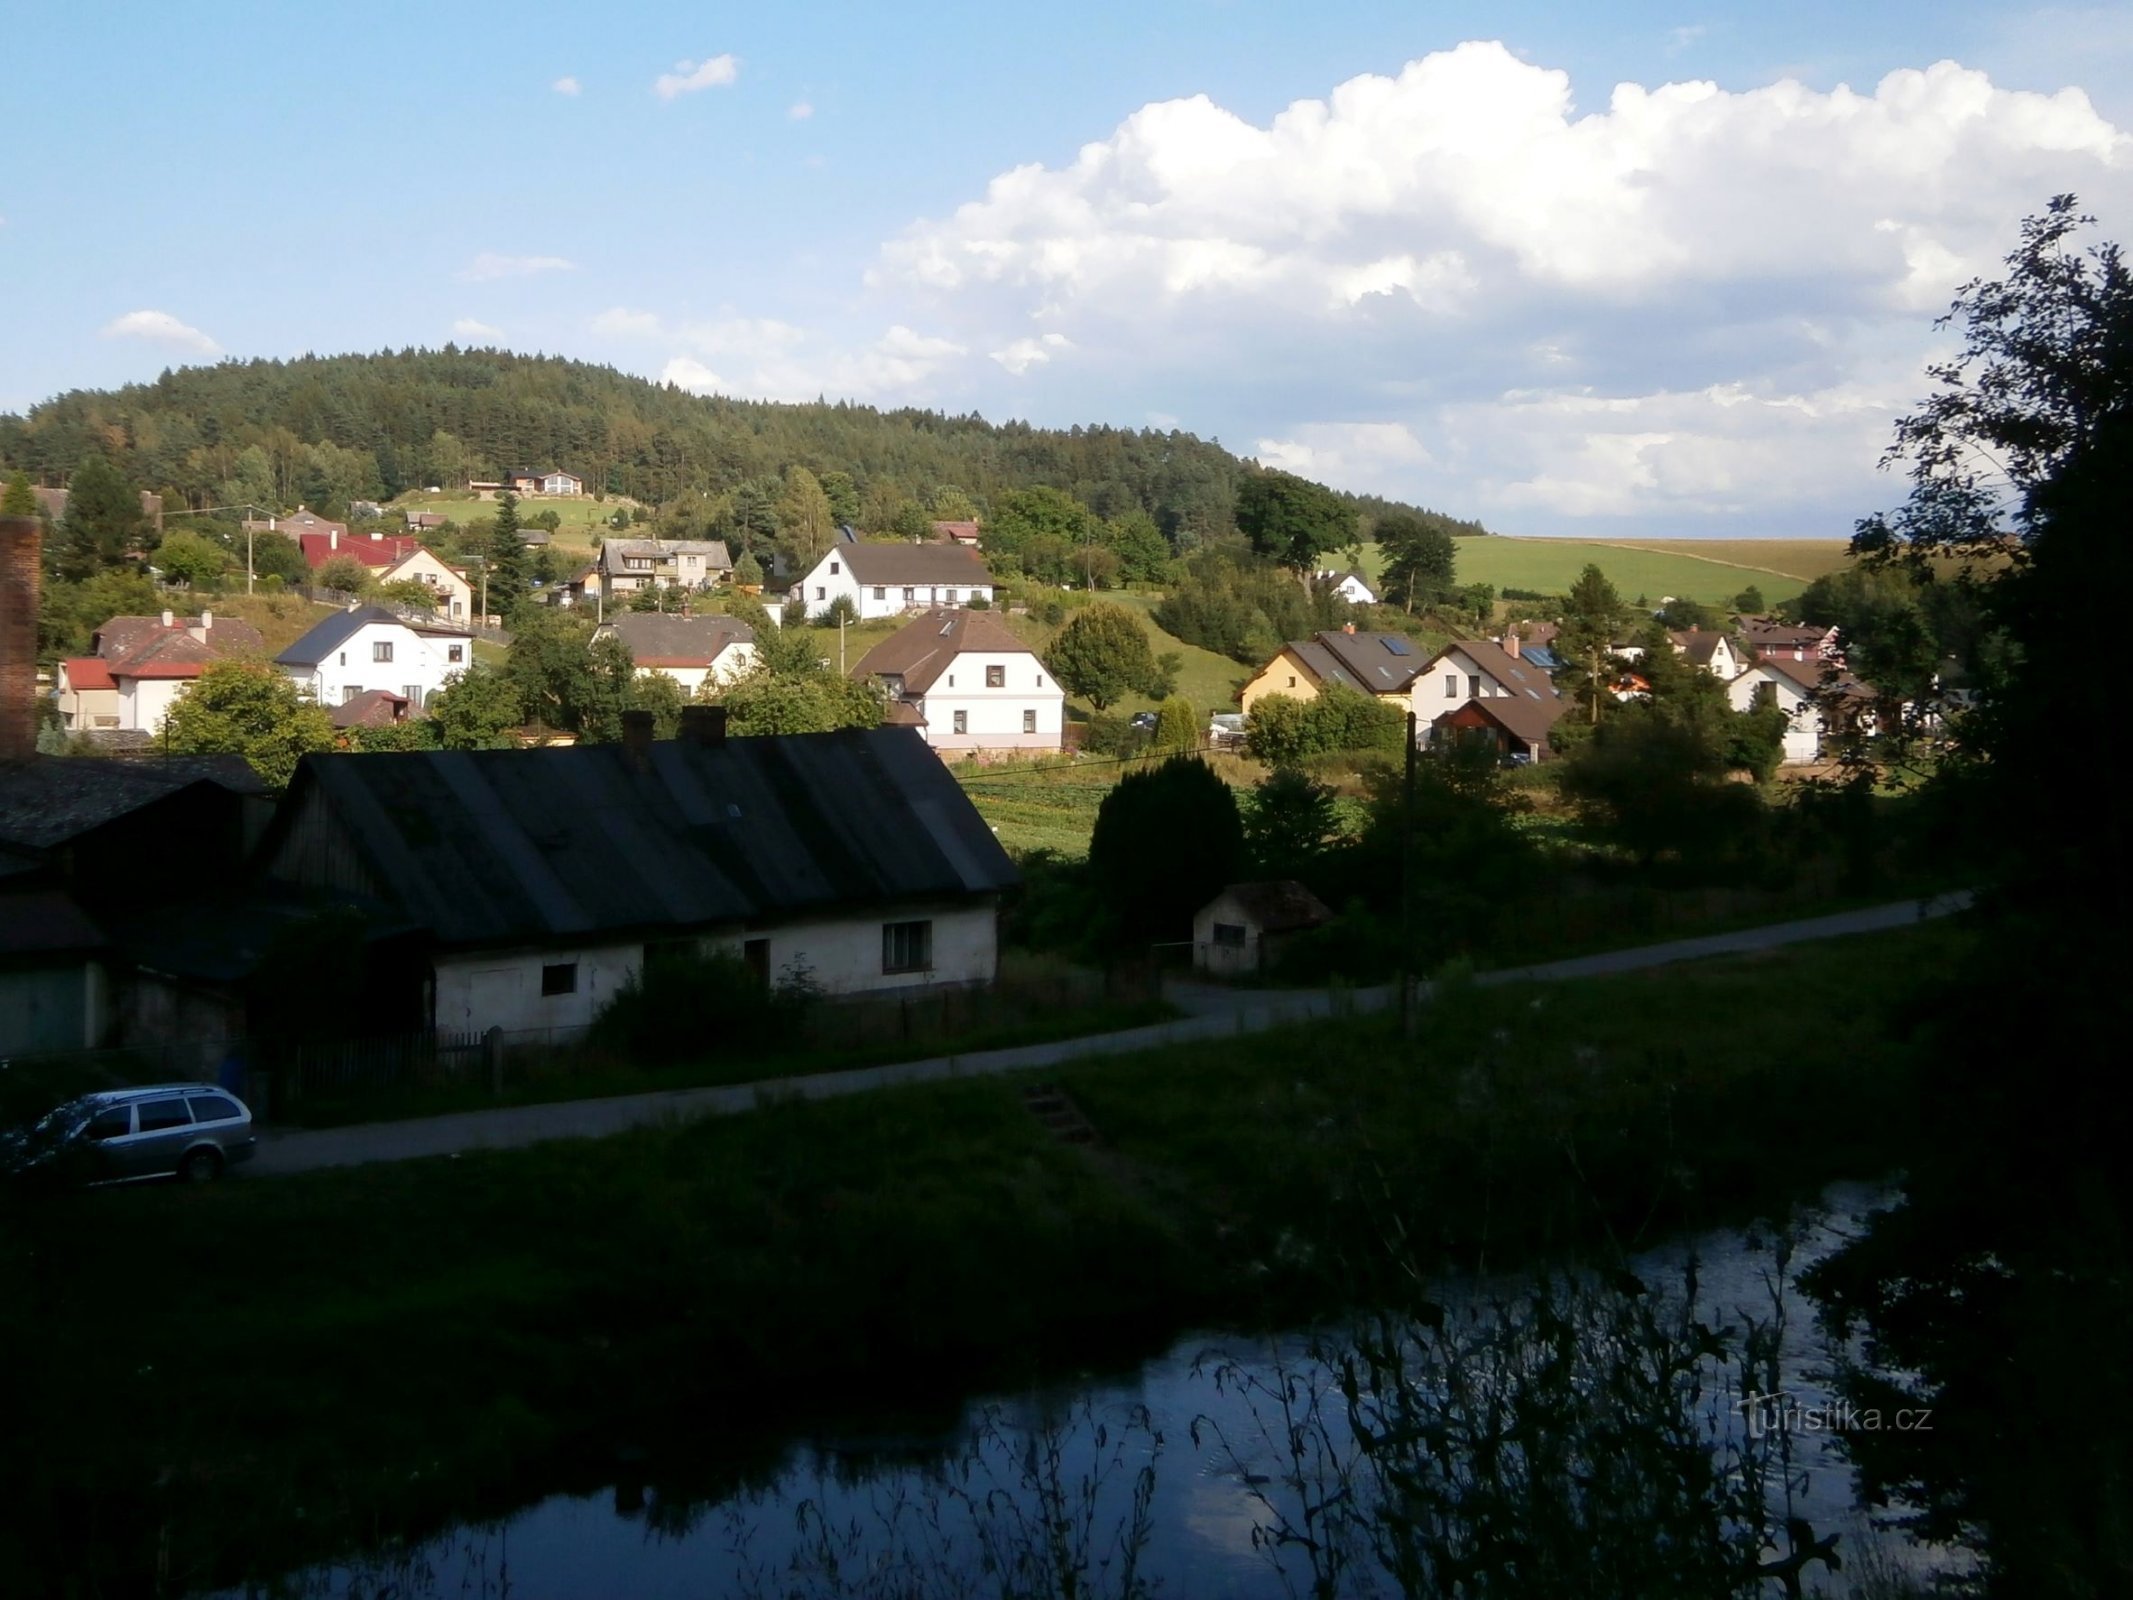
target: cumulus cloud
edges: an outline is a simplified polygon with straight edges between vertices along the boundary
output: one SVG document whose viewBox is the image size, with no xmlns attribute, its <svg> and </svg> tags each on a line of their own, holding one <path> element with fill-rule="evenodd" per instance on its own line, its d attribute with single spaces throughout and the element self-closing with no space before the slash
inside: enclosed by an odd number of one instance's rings
<svg viewBox="0 0 2133 1600">
<path fill-rule="evenodd" d="M 617 306 L 600 312 L 591 321 L 592 332 L 610 336 L 635 337 L 657 337 L 662 331 L 661 319 L 654 313 Z"/>
<path fill-rule="evenodd" d="M 1790 79 L 1739 92 L 1698 81 L 1616 87 L 1604 107 L 1580 112 L 1567 74 L 1519 60 L 1499 44 L 1469 43 L 1294 103 L 1262 126 L 1201 96 L 1146 105 L 1060 167 L 1016 166 L 950 215 L 917 223 L 882 247 L 868 281 L 907 324 L 924 320 L 1030 382 L 1101 369 L 1111 390 L 1176 404 L 1188 390 L 1205 401 L 1187 425 L 1245 432 L 1268 456 L 1340 481 L 1556 526 L 1580 518 L 1692 519 L 1764 510 L 1771 525 L 1822 516 L 1824 501 L 1886 494 L 1871 472 L 1892 411 L 1920 393 L 1932 319 L 1964 278 L 1996 270 L 2020 218 L 2063 189 L 2116 220 L 2133 212 L 2133 139 L 2103 118 L 2081 91 L 2013 92 L 1951 61 L 1891 73 L 1869 91 L 1812 89 Z M 1070 342 L 1077 360 L 1044 365 Z"/>
<path fill-rule="evenodd" d="M 456 338 L 483 340 L 493 342 L 501 341 L 505 336 L 500 328 L 473 318 L 462 317 L 453 322 L 452 331 Z"/>
<path fill-rule="evenodd" d="M 131 338 L 201 355 L 218 355 L 222 349 L 210 335 L 167 312 L 158 310 L 138 310 L 118 316 L 100 330 L 104 338 Z"/>
<path fill-rule="evenodd" d="M 575 270 L 575 262 L 557 256 L 516 256 L 484 251 L 476 256 L 457 275 L 462 281 L 479 282 L 536 275 L 551 272 Z"/>
<path fill-rule="evenodd" d="M 578 97 L 582 91 L 580 81 L 574 76 L 566 75 L 555 79 L 551 85 L 553 92 L 568 97 Z"/>
<path fill-rule="evenodd" d="M 693 390 L 762 399 L 801 402 L 824 396 L 865 400 L 925 401 L 936 396 L 939 380 L 968 355 L 964 345 L 896 323 L 877 336 L 851 342 L 772 318 L 725 317 L 678 325 L 667 332 L 682 348 L 662 369 L 663 379 Z"/>
<path fill-rule="evenodd" d="M 808 102 L 803 100 L 793 103 L 788 109 L 788 118 L 797 121 L 806 120 L 812 117 L 814 113 L 814 107 Z"/>
<path fill-rule="evenodd" d="M 670 101 L 684 94 L 694 93 L 709 88 L 729 85 L 736 81 L 738 73 L 738 59 L 729 53 L 711 57 L 700 62 L 685 60 L 678 62 L 673 71 L 659 75 L 653 83 L 653 93 L 662 99 Z"/>
</svg>

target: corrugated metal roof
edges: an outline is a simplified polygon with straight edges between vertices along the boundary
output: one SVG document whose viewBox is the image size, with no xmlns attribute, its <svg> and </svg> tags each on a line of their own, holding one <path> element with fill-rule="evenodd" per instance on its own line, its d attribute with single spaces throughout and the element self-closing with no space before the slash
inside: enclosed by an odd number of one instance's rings
<svg viewBox="0 0 2133 1600">
<path fill-rule="evenodd" d="M 654 743 L 640 772 L 620 746 L 313 756 L 300 767 L 287 812 L 293 818 L 306 796 L 324 802 L 405 914 L 449 944 L 484 944 L 723 924 L 850 906 L 998 891 L 1016 882 L 1015 868 L 937 756 L 908 728 L 730 739 L 714 747 L 683 741 Z"/>
</svg>

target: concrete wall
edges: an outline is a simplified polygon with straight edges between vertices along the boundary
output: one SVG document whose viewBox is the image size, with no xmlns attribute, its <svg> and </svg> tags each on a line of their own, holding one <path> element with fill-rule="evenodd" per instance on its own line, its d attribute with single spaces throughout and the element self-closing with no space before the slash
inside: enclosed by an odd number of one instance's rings
<svg viewBox="0 0 2133 1600">
<path fill-rule="evenodd" d="M 827 995 L 840 996 L 991 983 L 997 975 L 997 917 L 991 904 L 894 907 L 870 914 L 797 921 L 762 930 L 729 930 L 702 936 L 703 947 L 741 955 L 750 939 L 769 939 L 769 973 L 776 984 L 804 975 Z M 439 1030 L 482 1032 L 493 1026 L 509 1032 L 586 1026 L 643 965 L 643 942 L 594 944 L 577 948 L 452 955 L 437 960 L 434 1021 Z M 885 923 L 931 920 L 933 966 L 927 972 L 884 973 L 881 969 Z M 542 996 L 543 967 L 576 961 L 575 992 Z"/>
</svg>

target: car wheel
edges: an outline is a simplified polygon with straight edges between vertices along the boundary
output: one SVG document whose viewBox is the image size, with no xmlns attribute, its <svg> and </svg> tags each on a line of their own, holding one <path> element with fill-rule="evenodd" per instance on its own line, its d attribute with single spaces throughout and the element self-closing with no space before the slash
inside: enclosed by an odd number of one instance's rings
<svg viewBox="0 0 2133 1600">
<path fill-rule="evenodd" d="M 192 1183 L 201 1183 L 213 1181 L 221 1176 L 224 1164 L 223 1159 L 216 1150 L 202 1148 L 188 1152 L 181 1162 L 177 1174 L 181 1180 Z"/>
</svg>

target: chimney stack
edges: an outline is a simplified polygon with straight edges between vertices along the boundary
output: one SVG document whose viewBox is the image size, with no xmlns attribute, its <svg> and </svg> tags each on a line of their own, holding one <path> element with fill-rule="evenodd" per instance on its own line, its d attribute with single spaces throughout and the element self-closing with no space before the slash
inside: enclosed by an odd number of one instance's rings
<svg viewBox="0 0 2133 1600">
<path fill-rule="evenodd" d="M 727 707 L 715 705 L 688 705 L 681 708 L 680 737 L 684 741 L 707 748 L 721 747 L 726 740 Z"/>
<path fill-rule="evenodd" d="M 1357 631 L 1354 623 L 1351 621 L 1343 624 L 1342 630 L 1345 635 L 1354 636 Z"/>
<path fill-rule="evenodd" d="M 35 755 L 38 726 L 36 672 L 42 525 L 37 517 L 0 517 L 0 760 L 27 759 Z"/>
<path fill-rule="evenodd" d="M 169 609 L 164 609 L 161 614 L 161 624 L 166 630 L 175 627 L 175 619 L 173 611 Z"/>
<path fill-rule="evenodd" d="M 649 710 L 633 709 L 622 712 L 622 742 L 626 759 L 632 770 L 642 773 L 648 770 L 654 734 L 654 715 Z"/>
<path fill-rule="evenodd" d="M 1516 628 L 1508 628 L 1501 641 L 1504 649 L 1512 659 L 1522 659 L 1522 642 Z"/>
<path fill-rule="evenodd" d="M 338 550 L 339 528 L 329 528 L 329 550 L 334 551 Z"/>
</svg>

